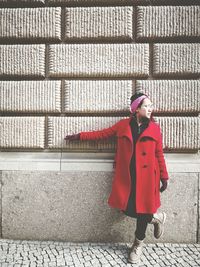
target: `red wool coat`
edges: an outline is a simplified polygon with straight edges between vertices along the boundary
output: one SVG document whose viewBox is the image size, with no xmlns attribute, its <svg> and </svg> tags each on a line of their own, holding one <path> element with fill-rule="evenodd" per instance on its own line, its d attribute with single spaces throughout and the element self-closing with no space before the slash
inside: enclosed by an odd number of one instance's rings
<svg viewBox="0 0 200 267">
<path fill-rule="evenodd" d="M 137 141 L 135 146 L 136 158 L 136 213 L 155 213 L 161 204 L 160 199 L 160 178 L 169 179 L 164 156 L 163 154 L 162 139 L 162 133 L 158 123 L 150 121 L 148 127 L 142 132 Z M 125 210 L 127 205 L 131 188 L 131 179 L 129 165 L 133 152 L 133 141 L 130 123 L 131 117 L 122 119 L 115 124 L 108 128 L 105 128 L 101 130 L 86 132 L 80 132 L 80 140 L 95 140 L 108 138 L 112 136 L 117 136 L 117 148 L 115 156 L 116 167 L 112 183 L 112 189 L 108 199 L 108 203 L 111 207 L 120 209 L 121 210 Z"/>
</svg>

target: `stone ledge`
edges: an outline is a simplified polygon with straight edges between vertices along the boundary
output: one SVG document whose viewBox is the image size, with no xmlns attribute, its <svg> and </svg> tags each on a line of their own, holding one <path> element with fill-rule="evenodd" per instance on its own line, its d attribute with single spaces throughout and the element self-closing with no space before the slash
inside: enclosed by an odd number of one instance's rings
<svg viewBox="0 0 200 267">
<path fill-rule="evenodd" d="M 27 152 L 0 152 L 0 170 L 22 170 L 45 171 L 106 171 L 110 172 L 114 171 L 113 167 L 114 153 L 63 153 L 59 152 L 57 153 Z M 187 173 L 193 173 L 200 172 L 200 153 L 195 154 L 177 153 L 164 154 L 168 171 L 174 173 L 180 172 Z"/>
</svg>

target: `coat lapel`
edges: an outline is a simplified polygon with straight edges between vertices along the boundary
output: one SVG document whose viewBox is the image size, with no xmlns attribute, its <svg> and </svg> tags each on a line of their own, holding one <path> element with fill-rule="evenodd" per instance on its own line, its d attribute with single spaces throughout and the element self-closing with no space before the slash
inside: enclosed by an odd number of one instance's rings
<svg viewBox="0 0 200 267">
<path fill-rule="evenodd" d="M 138 141 L 145 136 L 146 137 L 150 137 L 156 140 L 158 139 L 158 135 L 156 126 L 154 122 L 152 121 L 150 121 L 148 127 L 144 129 L 144 130 L 141 134 L 138 139 Z M 126 119 L 125 118 L 125 123 L 122 127 L 124 128 L 120 131 L 120 136 L 125 136 L 129 138 L 132 143 L 133 143 L 131 128 L 130 123 L 131 117 Z"/>
</svg>

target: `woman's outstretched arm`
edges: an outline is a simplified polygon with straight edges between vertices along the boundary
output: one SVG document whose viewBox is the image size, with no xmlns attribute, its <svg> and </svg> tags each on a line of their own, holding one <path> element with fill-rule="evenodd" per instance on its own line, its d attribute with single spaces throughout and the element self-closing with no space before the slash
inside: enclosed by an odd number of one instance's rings
<svg viewBox="0 0 200 267">
<path fill-rule="evenodd" d="M 80 140 L 94 140 L 105 139 L 110 137 L 116 135 L 118 127 L 120 121 L 119 121 L 110 127 L 102 129 L 102 130 L 82 132 L 78 133 L 80 134 Z"/>
</svg>

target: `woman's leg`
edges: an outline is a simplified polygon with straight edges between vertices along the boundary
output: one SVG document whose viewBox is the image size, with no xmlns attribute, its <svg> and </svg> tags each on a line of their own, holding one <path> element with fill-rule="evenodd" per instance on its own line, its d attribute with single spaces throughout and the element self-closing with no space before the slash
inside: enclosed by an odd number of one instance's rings
<svg viewBox="0 0 200 267">
<path fill-rule="evenodd" d="M 154 214 L 138 214 L 137 219 L 137 224 L 136 228 L 135 235 L 139 240 L 142 240 L 147 236 L 145 235 L 148 223 L 151 222 L 153 215 Z"/>
<path fill-rule="evenodd" d="M 141 253 L 142 255 L 142 250 L 144 243 L 145 234 L 148 222 L 150 222 L 152 218 L 153 215 L 151 214 L 138 214 L 137 212 L 137 227 L 135 233 L 135 237 L 134 242 L 130 250 L 128 261 L 128 262 L 133 263 L 138 263 L 140 259 Z"/>
</svg>

